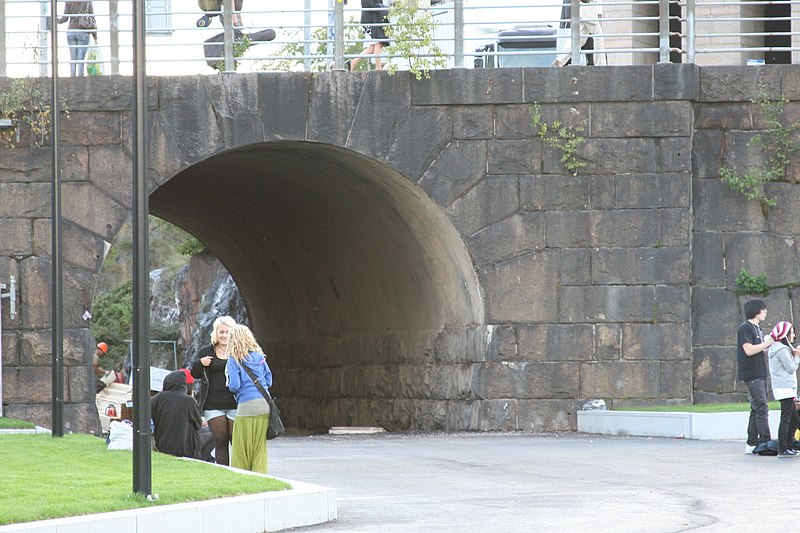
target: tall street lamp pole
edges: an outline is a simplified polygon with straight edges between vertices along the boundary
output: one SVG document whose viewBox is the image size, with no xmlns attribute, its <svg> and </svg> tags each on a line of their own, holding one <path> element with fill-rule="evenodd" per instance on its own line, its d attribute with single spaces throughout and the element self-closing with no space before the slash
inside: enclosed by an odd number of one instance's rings
<svg viewBox="0 0 800 533">
<path fill-rule="evenodd" d="M 64 402 L 63 317 L 63 277 L 61 201 L 60 158 L 59 146 L 60 142 L 59 130 L 60 102 L 58 75 L 58 50 L 57 29 L 58 6 L 57 2 L 50 2 L 51 49 L 51 134 L 52 148 L 51 243 L 51 311 L 52 396 L 52 426 L 51 433 L 53 437 L 62 437 L 64 433 Z"/>
<path fill-rule="evenodd" d="M 149 332 L 149 304 L 148 215 L 149 211 L 146 172 L 147 168 L 146 117 L 147 106 L 145 55 L 145 0 L 134 0 L 133 7 L 133 70 L 134 96 L 132 117 L 133 141 L 133 222 L 132 227 L 134 248 L 133 253 L 133 278 L 132 283 L 133 295 L 132 340 L 134 384 L 133 389 L 133 491 L 151 498 L 152 490 L 151 474 L 150 381 Z"/>
</svg>

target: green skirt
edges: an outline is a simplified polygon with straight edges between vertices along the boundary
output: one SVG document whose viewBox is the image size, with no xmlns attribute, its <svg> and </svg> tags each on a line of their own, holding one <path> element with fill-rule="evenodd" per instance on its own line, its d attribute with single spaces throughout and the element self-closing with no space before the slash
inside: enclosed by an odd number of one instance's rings
<svg viewBox="0 0 800 533">
<path fill-rule="evenodd" d="M 232 453 L 230 463 L 231 467 L 267 474 L 267 445 L 266 434 L 269 422 L 269 415 L 245 416 L 237 415 L 233 428 L 232 443 Z"/>
</svg>

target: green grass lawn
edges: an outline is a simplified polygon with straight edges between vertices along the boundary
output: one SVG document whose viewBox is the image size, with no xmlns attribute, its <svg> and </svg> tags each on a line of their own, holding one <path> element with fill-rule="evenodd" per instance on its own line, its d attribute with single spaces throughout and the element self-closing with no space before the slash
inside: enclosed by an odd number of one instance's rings
<svg viewBox="0 0 800 533">
<path fill-rule="evenodd" d="M 0 417 L 0 429 L 35 429 L 36 426 L 32 423 L 11 418 Z"/>
<path fill-rule="evenodd" d="M 612 410 L 625 411 L 643 411 L 666 412 L 681 412 L 704 413 L 716 413 L 750 411 L 750 404 L 746 402 L 740 402 L 738 403 L 704 404 L 692 405 L 664 406 L 636 407 L 626 407 Z M 779 402 L 769 402 L 769 410 L 780 410 L 780 406 Z"/>
<path fill-rule="evenodd" d="M 132 451 L 109 451 L 104 440 L 90 435 L 76 434 L 55 438 L 47 434 L 9 434 L 0 436 L 0 525 L 153 506 L 286 489 L 292 488 L 287 484 L 274 479 L 238 473 L 207 463 L 182 459 L 156 452 L 152 453 L 152 493 L 160 495 L 157 501 L 150 502 L 132 490 Z"/>
</svg>

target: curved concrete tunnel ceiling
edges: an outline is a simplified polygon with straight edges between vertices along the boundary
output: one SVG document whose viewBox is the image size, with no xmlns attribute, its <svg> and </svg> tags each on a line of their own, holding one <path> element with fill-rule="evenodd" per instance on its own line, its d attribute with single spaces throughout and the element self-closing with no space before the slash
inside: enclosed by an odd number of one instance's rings
<svg viewBox="0 0 800 533">
<path fill-rule="evenodd" d="M 418 330 L 432 331 L 484 323 L 484 310 L 476 273 L 463 241 L 437 205 L 412 182 L 384 164 L 357 153 L 328 145 L 304 142 L 281 142 L 252 145 L 221 153 L 180 172 L 150 195 L 151 213 L 188 230 L 209 247 L 231 273 L 244 297 L 255 333 L 266 343 L 321 337 L 355 336 Z"/>
</svg>

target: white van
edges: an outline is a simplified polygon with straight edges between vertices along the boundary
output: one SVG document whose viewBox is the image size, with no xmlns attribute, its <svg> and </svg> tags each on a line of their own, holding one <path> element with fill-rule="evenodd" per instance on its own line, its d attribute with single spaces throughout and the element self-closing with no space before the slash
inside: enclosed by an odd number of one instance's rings
<svg viewBox="0 0 800 533">
<path fill-rule="evenodd" d="M 471 68 L 535 66 L 549 66 L 556 57 L 556 36 L 563 4 L 561 0 L 463 0 L 464 67 Z M 454 2 L 433 4 L 430 9 L 435 23 L 434 38 L 442 51 L 450 57 L 448 67 L 453 67 L 454 39 Z"/>
<path fill-rule="evenodd" d="M 493 42 L 483 45 L 475 49 L 473 64 L 474 68 L 513 67 L 546 67 L 551 66 L 557 55 L 557 32 L 555 28 L 548 26 L 532 29 L 525 29 L 503 30 L 498 32 L 497 37 Z"/>
</svg>

